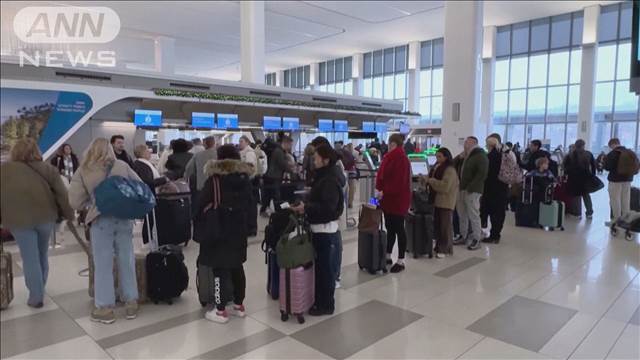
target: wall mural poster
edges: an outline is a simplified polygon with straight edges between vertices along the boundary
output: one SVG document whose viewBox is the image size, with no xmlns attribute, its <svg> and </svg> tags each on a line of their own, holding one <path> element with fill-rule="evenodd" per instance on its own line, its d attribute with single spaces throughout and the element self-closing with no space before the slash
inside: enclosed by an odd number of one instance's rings
<svg viewBox="0 0 640 360">
<path fill-rule="evenodd" d="M 28 89 L 8 88 L 3 87 L 0 91 L 1 104 L 0 109 L 1 133 L 1 161 L 6 161 L 12 146 L 19 139 L 25 137 L 31 137 L 37 140 L 43 154 L 59 139 L 77 123 L 92 107 L 92 100 L 87 94 L 74 92 Z"/>
</svg>

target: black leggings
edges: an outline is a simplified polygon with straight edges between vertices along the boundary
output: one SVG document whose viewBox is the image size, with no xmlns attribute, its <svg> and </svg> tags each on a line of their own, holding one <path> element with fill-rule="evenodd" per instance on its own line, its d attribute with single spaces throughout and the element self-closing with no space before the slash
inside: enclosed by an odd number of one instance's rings
<svg viewBox="0 0 640 360">
<path fill-rule="evenodd" d="M 400 215 L 396 215 L 384 213 L 385 220 L 385 224 L 387 232 L 387 254 L 391 254 L 393 250 L 395 244 L 396 236 L 397 234 L 399 251 L 398 256 L 399 259 L 404 259 L 407 246 L 407 240 L 405 228 L 405 217 Z"/>
<path fill-rule="evenodd" d="M 225 310 L 227 302 L 226 299 L 233 300 L 234 304 L 239 305 L 243 304 L 245 298 L 246 284 L 246 278 L 243 266 L 240 267 L 231 269 L 218 269 L 214 270 L 214 284 L 216 293 L 217 291 L 223 292 L 215 294 L 216 306 L 217 310 L 221 311 Z M 225 281 L 230 281 L 232 284 L 224 284 Z M 227 293 L 231 291 L 231 295 Z M 217 284 L 216 282 L 222 282 Z"/>
</svg>

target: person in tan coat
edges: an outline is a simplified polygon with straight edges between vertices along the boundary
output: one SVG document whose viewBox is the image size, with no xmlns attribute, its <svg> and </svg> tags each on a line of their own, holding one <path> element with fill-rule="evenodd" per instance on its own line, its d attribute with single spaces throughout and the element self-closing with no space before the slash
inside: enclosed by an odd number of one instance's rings
<svg viewBox="0 0 640 360">
<path fill-rule="evenodd" d="M 68 202 L 66 187 L 61 179 L 58 169 L 48 163 L 44 162 L 36 141 L 30 138 L 25 138 L 18 141 L 11 150 L 11 160 L 3 164 L 0 169 L 1 187 L 1 210 L 2 224 L 11 231 L 17 242 L 23 262 L 24 280 L 29 292 L 27 303 L 30 307 L 39 308 L 43 307 L 44 291 L 48 275 L 48 246 L 56 221 L 64 219 L 70 221 L 74 221 L 74 213 Z"/>
<path fill-rule="evenodd" d="M 430 202 L 434 204 L 435 209 L 434 216 L 434 222 L 436 241 L 436 258 L 443 258 L 447 255 L 452 255 L 453 251 L 453 211 L 455 207 L 458 193 L 459 181 L 453 162 L 452 153 L 446 148 L 440 148 L 436 154 L 436 164 L 429 174 L 428 178 L 424 180 L 429 190 Z"/>
</svg>

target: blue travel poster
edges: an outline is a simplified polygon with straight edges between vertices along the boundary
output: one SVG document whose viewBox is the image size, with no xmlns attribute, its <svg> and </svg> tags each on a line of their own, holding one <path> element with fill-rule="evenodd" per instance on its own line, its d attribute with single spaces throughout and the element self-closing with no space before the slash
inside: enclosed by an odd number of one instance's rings
<svg viewBox="0 0 640 360">
<path fill-rule="evenodd" d="M 134 125 L 144 127 L 158 127 L 162 126 L 162 111 L 158 110 L 136 109 L 134 112 Z"/>
<path fill-rule="evenodd" d="M 210 129 L 215 128 L 215 117 L 216 117 L 215 113 L 210 113 L 192 112 L 192 121 L 191 125 L 195 128 L 206 128 Z"/>
<path fill-rule="evenodd" d="M 2 139 L 1 146 L 2 162 L 6 159 L 11 148 L 19 138 L 30 137 L 37 140 L 41 151 L 45 153 L 53 144 L 65 135 L 93 106 L 92 100 L 86 93 L 47 90 L 8 88 L 2 87 L 0 93 L 2 99 L 0 110 Z"/>
<path fill-rule="evenodd" d="M 349 132 L 348 123 L 346 120 L 334 120 L 334 126 L 335 132 Z"/>
<path fill-rule="evenodd" d="M 300 126 L 300 122 L 299 118 L 289 117 L 283 117 L 282 120 L 282 126 L 284 130 L 299 130 Z"/>
<path fill-rule="evenodd" d="M 236 129 L 239 127 L 238 116 L 237 114 L 223 114 L 219 113 L 218 115 L 217 113 L 217 128 L 222 129 Z"/>
<path fill-rule="evenodd" d="M 318 122 L 318 130 L 322 132 L 333 132 L 334 128 L 333 127 L 333 120 L 329 119 L 319 119 Z"/>
</svg>

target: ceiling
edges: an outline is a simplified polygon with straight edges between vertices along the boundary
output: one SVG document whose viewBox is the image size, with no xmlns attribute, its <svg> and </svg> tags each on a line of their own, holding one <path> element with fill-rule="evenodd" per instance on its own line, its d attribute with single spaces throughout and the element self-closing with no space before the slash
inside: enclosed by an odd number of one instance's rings
<svg viewBox="0 0 640 360">
<path fill-rule="evenodd" d="M 240 5 L 238 1 L 169 1 L 157 2 L 135 1 L 106 1 L 102 2 L 60 1 L 35 2 L 23 1 L 1 1 L 2 56 L 16 55 L 17 49 L 110 50 L 116 51 L 118 65 L 131 70 L 154 71 L 154 40 L 161 36 L 175 39 L 175 70 L 177 74 L 233 80 L 240 79 Z M 407 43 L 411 41 L 431 39 L 444 36 L 444 1 L 268 1 L 265 6 L 266 67 L 268 72 Z M 108 44 L 72 45 L 35 45 L 22 43 L 13 33 L 13 17 L 20 9 L 27 6 L 108 6 L 120 16 L 121 29 L 117 38 Z M 607 3 L 616 1 L 487 1 L 484 6 L 484 25 L 500 25 L 579 10 L 594 3 Z"/>
</svg>

